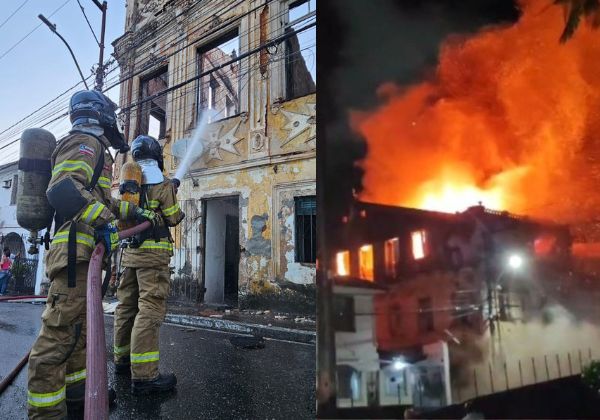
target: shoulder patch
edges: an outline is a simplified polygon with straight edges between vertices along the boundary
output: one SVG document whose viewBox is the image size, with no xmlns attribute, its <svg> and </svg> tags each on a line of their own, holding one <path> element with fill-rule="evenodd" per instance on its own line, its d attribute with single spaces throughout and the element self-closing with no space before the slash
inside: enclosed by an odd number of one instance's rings
<svg viewBox="0 0 600 420">
<path fill-rule="evenodd" d="M 90 156 L 94 156 L 95 154 L 95 150 L 92 148 L 84 144 L 80 144 L 79 149 L 79 153 L 82 154 Z"/>
</svg>

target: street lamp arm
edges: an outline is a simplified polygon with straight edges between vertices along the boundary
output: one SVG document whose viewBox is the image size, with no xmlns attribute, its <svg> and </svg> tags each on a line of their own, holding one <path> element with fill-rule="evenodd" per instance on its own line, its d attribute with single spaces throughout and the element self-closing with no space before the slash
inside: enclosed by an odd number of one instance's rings
<svg viewBox="0 0 600 420">
<path fill-rule="evenodd" d="M 88 86 L 75 56 L 71 48 L 65 39 L 58 33 L 56 29 L 56 25 L 49 22 L 42 14 L 38 15 L 40 20 L 49 27 L 51 31 L 57 35 L 67 47 L 74 61 L 83 82 L 87 90 L 89 90 Z"/>
</svg>

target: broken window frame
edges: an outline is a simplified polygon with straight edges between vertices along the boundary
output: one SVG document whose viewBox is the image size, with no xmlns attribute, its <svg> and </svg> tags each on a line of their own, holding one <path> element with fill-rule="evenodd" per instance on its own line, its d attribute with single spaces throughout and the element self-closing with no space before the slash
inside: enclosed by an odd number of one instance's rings
<svg viewBox="0 0 600 420">
<path fill-rule="evenodd" d="M 291 100 L 316 93 L 316 27 L 312 27 L 284 41 L 284 55 L 282 65 L 284 96 L 286 100 Z M 297 36 L 308 33 L 314 33 L 315 43 L 310 49 L 314 56 L 315 77 L 313 78 L 311 73 L 312 87 L 303 91 L 295 91 L 293 78 L 290 77 L 290 73 L 293 73 L 292 65 L 299 60 L 292 57 L 288 52 L 291 47 L 292 39 L 296 39 L 298 43 L 300 55 L 305 66 L 305 70 L 310 74 L 307 63 L 302 54 L 303 49 Z M 287 11 L 286 16 L 286 21 L 283 30 L 283 35 L 294 29 L 297 24 L 300 28 L 306 25 L 314 17 L 316 20 L 316 0 L 298 0 L 286 2 Z M 308 3 L 309 7 L 308 13 L 290 21 L 290 10 L 303 5 Z M 311 8 L 313 2 L 315 7 Z"/>
<path fill-rule="evenodd" d="M 168 94 L 166 93 L 157 98 L 164 98 L 165 102 L 165 106 L 164 111 L 153 99 L 140 105 L 139 116 L 137 120 L 137 135 L 148 135 L 160 140 L 166 138 L 167 124 L 167 110 Z M 164 89 L 158 89 L 158 91 L 153 93 L 147 91 L 150 82 L 154 79 L 161 78 L 165 83 L 164 90 L 169 87 L 169 75 L 168 66 L 164 66 L 158 70 L 139 78 L 139 98 L 142 100 Z M 159 129 L 157 137 L 154 133 L 150 133 L 150 125 L 151 117 L 159 121 Z"/>
<path fill-rule="evenodd" d="M 316 228 L 316 195 L 304 196 L 294 197 L 295 246 L 295 262 L 307 264 L 316 264 L 316 239 L 317 235 Z M 308 206 L 302 206 L 308 202 Z"/>
<path fill-rule="evenodd" d="M 222 84 L 226 87 L 228 86 L 221 81 L 220 83 L 215 76 L 218 72 L 218 70 L 198 79 L 195 95 L 197 120 L 205 110 L 214 108 L 216 104 L 215 97 L 213 89 L 215 89 Z M 203 74 L 203 55 L 237 38 L 238 42 L 235 51 L 238 56 L 241 54 L 243 37 L 240 28 L 238 26 L 228 29 L 216 37 L 211 41 L 201 45 L 196 48 L 196 70 L 198 75 Z M 238 116 L 242 113 L 242 92 L 244 87 L 242 85 L 242 60 L 230 65 L 237 67 L 237 92 L 233 92 L 237 97 L 237 102 L 233 101 L 234 108 L 232 113 L 227 105 L 227 100 L 231 101 L 231 95 L 225 95 L 224 106 L 225 115 L 209 116 L 208 121 L 210 123 Z M 215 82 L 219 86 L 214 86 Z M 208 103 L 209 106 L 203 106 Z"/>
</svg>

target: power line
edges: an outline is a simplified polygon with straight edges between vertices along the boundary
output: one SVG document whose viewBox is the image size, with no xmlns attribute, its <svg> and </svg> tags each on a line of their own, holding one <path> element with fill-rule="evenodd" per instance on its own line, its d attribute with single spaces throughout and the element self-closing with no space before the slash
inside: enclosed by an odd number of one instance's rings
<svg viewBox="0 0 600 420">
<path fill-rule="evenodd" d="M 0 28 L 2 28 L 17 12 L 30 0 L 25 0 L 17 9 L 0 24 Z"/>
<path fill-rule="evenodd" d="M 177 84 L 153 95 L 151 95 L 126 107 L 121 108 L 123 112 L 127 112 L 134 108 L 139 106 L 144 103 L 150 101 L 167 93 L 180 88 L 190 83 L 215 72 L 223 68 L 248 57 L 251 55 L 273 46 L 299 33 L 316 26 L 316 21 L 311 23 L 310 23 L 299 29 L 288 32 L 281 36 L 245 53 L 241 54 L 235 58 L 201 73 L 183 82 Z"/>
<path fill-rule="evenodd" d="M 42 125 L 38 128 L 43 128 L 67 116 L 68 116 L 68 111 L 65 111 L 51 120 L 47 121 Z M 247 75 L 256 70 L 260 67 L 260 62 L 251 66 L 250 66 L 239 76 Z M 186 89 L 178 95 L 173 95 L 170 99 L 171 104 L 178 99 L 190 93 L 188 89 Z M 14 144 L 20 141 L 20 138 L 17 138 L 2 146 L 0 146 L 0 150 L 5 149 Z M 310 27 L 314 26 L 316 22 L 307 26 L 303 28 L 301 28 L 296 32 L 301 32 Z M 157 95 L 153 95 L 153 97 L 162 96 L 166 94 L 166 90 L 161 92 L 160 91 Z M 205 72 L 209 74 L 220 69 L 220 67 L 218 67 Z M 256 51 L 252 51 L 248 54 L 254 54 L 262 49 L 257 47 Z M 294 33 L 287 33 L 286 36 L 287 37 L 294 35 Z M 42 118 L 42 120 L 52 117 L 54 115 L 49 115 L 49 116 Z M 272 45 L 267 44 L 262 47 L 265 48 L 272 46 Z M 188 84 L 192 82 L 188 79 L 187 83 L 183 82 L 183 83 Z M 230 65 L 228 61 L 223 67 Z M 210 81 L 203 83 L 208 86 Z M 178 112 L 178 109 L 174 109 L 173 112 Z M 293 54 L 300 54 L 300 51 Z M 244 87 L 248 82 L 246 80 Z M 134 104 L 135 107 L 140 104 Z M 238 59 L 242 59 L 239 56 Z M 301 58 L 297 58 L 298 60 Z M 193 110 L 190 112 L 194 112 Z"/>
<path fill-rule="evenodd" d="M 127 110 L 158 97 L 162 96 L 170 91 L 177 89 L 196 80 L 201 78 L 215 71 L 221 70 L 222 68 L 241 60 L 263 49 L 267 49 L 281 42 L 287 38 L 316 25 L 316 22 L 315 22 L 296 31 L 291 32 L 256 49 L 237 57 L 234 59 L 218 67 L 197 76 L 185 82 L 179 84 L 156 94 L 128 107 Z M 207 36 L 209 36 L 216 31 L 220 31 L 223 27 L 219 27 L 207 34 L 204 34 L 196 40 L 191 41 L 183 47 L 162 58 L 165 59 L 175 54 L 183 49 Z M 54 110 L 63 109 L 65 108 L 61 104 L 56 106 L 35 122 L 29 122 L 35 125 L 38 121 L 42 121 L 52 116 Z M 138 72 L 120 80 L 119 82 L 103 90 L 105 92 L 121 84 L 127 80 L 135 76 Z M 62 118 L 69 113 L 64 113 L 50 121 L 46 122 L 43 127 Z M 23 118 L 20 122 L 25 120 L 58 98 L 56 98 L 32 113 L 27 117 Z M 265 6 L 266 3 L 249 11 L 235 20 L 239 20 L 242 17 L 260 8 Z M 1 147 L 0 150 L 1 150 L 17 142 L 18 138 Z M 194 65 L 194 62 L 190 63 L 185 63 L 177 67 L 181 68 L 185 66 Z M 284 14 L 272 16 L 269 20 L 272 21 Z M 0 133 L 2 134 L 19 124 L 19 122 Z M 258 28 L 252 28 L 246 32 L 249 33 L 258 30 Z M 112 70 L 107 73 L 108 75 L 117 69 L 116 65 Z M 74 87 L 65 92 L 61 95 L 59 97 L 64 95 L 74 88 Z M 233 21 L 229 21 L 225 23 L 230 26 Z M 121 75 L 116 75 L 112 80 L 119 78 Z M 178 41 L 170 45 L 173 46 L 180 42 Z M 148 69 L 146 68 L 140 71 L 145 71 Z M 7 135 L 12 136 L 12 132 Z M 177 69 L 172 69 L 170 70 L 174 71 Z M 273 0 L 268 0 L 269 2 Z M 216 15 L 211 15 L 212 17 Z"/>
<path fill-rule="evenodd" d="M 17 42 L 1 55 L 0 56 L 0 61 L 9 53 L 26 39 L 42 25 L 44 23 L 40 23 L 33 29 Z M 64 7 L 70 0 L 67 0 L 47 17 L 51 17 Z"/>
<path fill-rule="evenodd" d="M 146 66 L 125 78 L 122 78 L 116 83 L 103 90 L 104 93 L 111 89 L 122 84 L 126 81 L 134 77 L 138 74 L 147 71 L 151 66 Z M 162 58 L 167 59 L 183 49 L 187 48 L 190 45 L 197 42 L 203 38 L 221 30 L 221 27 L 218 27 L 213 30 L 188 43 L 181 48 Z M 263 7 L 273 0 L 267 0 L 267 2 L 259 6 L 254 8 L 239 16 L 237 16 L 235 20 L 226 22 L 227 25 L 231 25 L 234 22 Z M 222 7 L 217 13 L 219 14 L 210 14 L 210 18 L 226 13 L 231 10 L 241 2 L 238 2 L 229 7 Z M 36 110 L 31 114 L 7 129 L 1 132 L 0 135 L 3 134 L 36 112 Z M 282 16 L 286 12 L 272 16 L 268 21 L 273 21 Z M 208 18 L 197 24 L 197 28 L 202 28 L 208 20 Z M 253 31 L 259 30 L 256 28 L 250 28 L 245 34 L 249 34 Z M 183 63 L 179 68 L 190 65 L 194 63 Z M 179 40 L 171 44 L 167 49 L 175 45 L 181 41 Z M 119 67 L 115 67 L 106 74 L 108 75 L 114 71 Z M 12 136 L 14 132 L 10 132 L 7 136 Z M 122 75 L 117 75 L 113 80 L 118 78 Z M 124 54 L 132 49 L 127 49 L 123 54 Z M 192 34 L 198 31 L 196 28 L 192 33 Z M 177 15 L 181 16 L 185 11 Z M 193 7 L 194 7 L 200 3 L 196 3 Z M 191 7 L 187 9 L 188 12 L 192 7 Z M 60 105 L 56 108 L 62 108 Z M 148 37 L 152 35 L 152 33 L 148 35 Z M 147 63 L 151 61 L 148 59 Z M 173 71 L 177 69 L 172 69 Z"/>
<path fill-rule="evenodd" d="M 41 109 L 48 105 L 52 102 L 59 98 L 55 98 L 55 99 L 51 101 L 37 110 L 31 113 L 26 117 L 6 129 L 0 133 L 0 135 L 8 131 L 12 128 L 16 126 L 30 116 L 31 116 Z M 230 10 L 235 6 L 243 1 L 243 0 L 235 4 L 227 9 L 227 7 L 223 7 L 216 13 L 209 16 L 211 17 L 218 16 L 218 13 L 225 13 Z M 176 17 L 180 16 L 187 12 L 201 3 L 202 2 L 198 2 L 193 5 L 180 13 Z M 121 84 L 122 83 L 117 83 L 103 90 L 105 92 Z M 144 41 L 152 36 L 154 32 L 150 32 L 145 38 L 143 38 L 140 42 Z M 168 21 L 158 29 L 162 29 L 165 26 L 172 22 Z M 107 75 L 116 70 L 119 67 L 115 67 L 107 73 Z M 58 97 L 62 96 L 72 89 L 72 88 L 65 92 Z M 50 15 L 51 16 L 56 13 L 59 10 L 57 10 Z M 201 22 L 197 25 L 202 25 L 203 22 Z M 9 133 L 8 136 L 10 136 L 14 133 Z M 167 36 L 166 33 L 162 35 Z M 207 19 L 204 23 L 208 21 Z M 267 0 L 270 2 L 271 0 Z M 38 28 L 36 27 L 34 30 Z M 134 75 L 130 76 L 133 77 Z M 129 51 L 131 50 L 126 50 Z"/>
<path fill-rule="evenodd" d="M 100 46 L 100 43 L 91 25 L 85 12 L 85 10 L 83 6 L 81 5 L 80 0 L 77 0 L 77 2 L 86 21 L 95 39 L 97 44 Z"/>
</svg>

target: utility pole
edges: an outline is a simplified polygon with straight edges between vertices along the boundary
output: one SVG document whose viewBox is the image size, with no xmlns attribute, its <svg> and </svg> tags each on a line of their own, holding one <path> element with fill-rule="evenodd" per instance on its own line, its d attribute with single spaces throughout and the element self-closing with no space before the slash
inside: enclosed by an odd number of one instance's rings
<svg viewBox="0 0 600 420">
<path fill-rule="evenodd" d="M 100 41 L 99 48 L 99 57 L 98 66 L 96 72 L 96 81 L 95 90 L 102 92 L 104 81 L 104 49 L 105 31 L 106 23 L 107 1 L 103 1 L 101 4 L 98 0 L 92 0 L 102 13 L 102 20 Z"/>
</svg>

